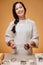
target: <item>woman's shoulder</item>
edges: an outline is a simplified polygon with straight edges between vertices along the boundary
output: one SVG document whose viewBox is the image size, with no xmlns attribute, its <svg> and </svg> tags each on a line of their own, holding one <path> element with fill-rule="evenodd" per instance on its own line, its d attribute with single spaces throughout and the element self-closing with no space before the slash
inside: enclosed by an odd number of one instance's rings
<svg viewBox="0 0 43 65">
<path fill-rule="evenodd" d="M 10 22 L 10 25 L 14 25 L 14 20 Z"/>
<path fill-rule="evenodd" d="M 28 20 L 27 18 L 28 22 L 33 23 L 35 23 L 35 21 L 31 19 L 28 18 Z"/>
<path fill-rule="evenodd" d="M 28 18 L 27 21 L 27 23 L 34 24 L 36 24 L 34 20 Z"/>
<path fill-rule="evenodd" d="M 14 25 L 14 21 L 10 21 L 12 22 L 9 22 L 8 28 L 12 28 Z"/>
</svg>

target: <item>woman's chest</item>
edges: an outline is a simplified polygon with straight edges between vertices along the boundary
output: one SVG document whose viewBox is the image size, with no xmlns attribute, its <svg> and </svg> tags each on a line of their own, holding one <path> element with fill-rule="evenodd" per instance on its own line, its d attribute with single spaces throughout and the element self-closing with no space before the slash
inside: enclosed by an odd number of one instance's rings
<svg viewBox="0 0 43 65">
<path fill-rule="evenodd" d="M 24 34 L 28 34 L 32 33 L 32 25 L 29 23 L 23 23 L 19 24 L 19 22 L 16 27 L 16 33 L 22 34 L 20 33 Z"/>
</svg>

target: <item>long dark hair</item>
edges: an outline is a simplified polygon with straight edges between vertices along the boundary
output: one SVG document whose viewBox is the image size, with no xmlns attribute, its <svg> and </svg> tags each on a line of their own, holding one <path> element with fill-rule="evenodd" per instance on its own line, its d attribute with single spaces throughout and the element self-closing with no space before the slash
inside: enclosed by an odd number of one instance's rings
<svg viewBox="0 0 43 65">
<path fill-rule="evenodd" d="M 23 3 L 21 2 L 15 2 L 13 5 L 13 9 L 12 10 L 14 19 L 15 17 L 14 25 L 12 29 L 12 32 L 15 33 L 16 33 L 15 27 L 18 22 L 19 22 L 19 18 L 17 14 L 16 15 L 16 11 L 15 8 L 16 4 L 20 3 L 24 8 L 25 13 L 26 13 L 26 9 Z"/>
</svg>

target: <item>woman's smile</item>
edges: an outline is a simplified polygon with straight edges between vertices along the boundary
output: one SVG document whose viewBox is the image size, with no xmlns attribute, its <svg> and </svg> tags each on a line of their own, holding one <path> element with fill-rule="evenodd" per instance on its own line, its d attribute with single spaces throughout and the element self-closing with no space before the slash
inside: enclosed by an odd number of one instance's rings
<svg viewBox="0 0 43 65">
<path fill-rule="evenodd" d="M 24 16 L 24 10 L 23 6 L 19 3 L 18 3 L 15 8 L 16 12 L 16 14 L 20 17 Z"/>
</svg>

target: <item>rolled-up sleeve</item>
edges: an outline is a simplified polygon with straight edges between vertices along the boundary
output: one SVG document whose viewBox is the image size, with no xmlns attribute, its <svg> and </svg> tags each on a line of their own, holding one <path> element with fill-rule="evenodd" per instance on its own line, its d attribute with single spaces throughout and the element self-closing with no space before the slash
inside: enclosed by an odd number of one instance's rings
<svg viewBox="0 0 43 65">
<path fill-rule="evenodd" d="M 8 45 L 9 45 L 9 41 L 12 40 L 14 40 L 14 33 L 11 31 L 14 24 L 12 23 L 14 22 L 10 22 L 10 23 L 5 33 L 5 41 L 7 44 Z"/>
<path fill-rule="evenodd" d="M 36 46 L 37 48 L 39 44 L 39 36 L 38 31 L 36 25 L 36 23 L 34 21 L 32 24 L 32 37 L 30 41 L 31 43 L 31 41 L 35 42 Z"/>
</svg>

